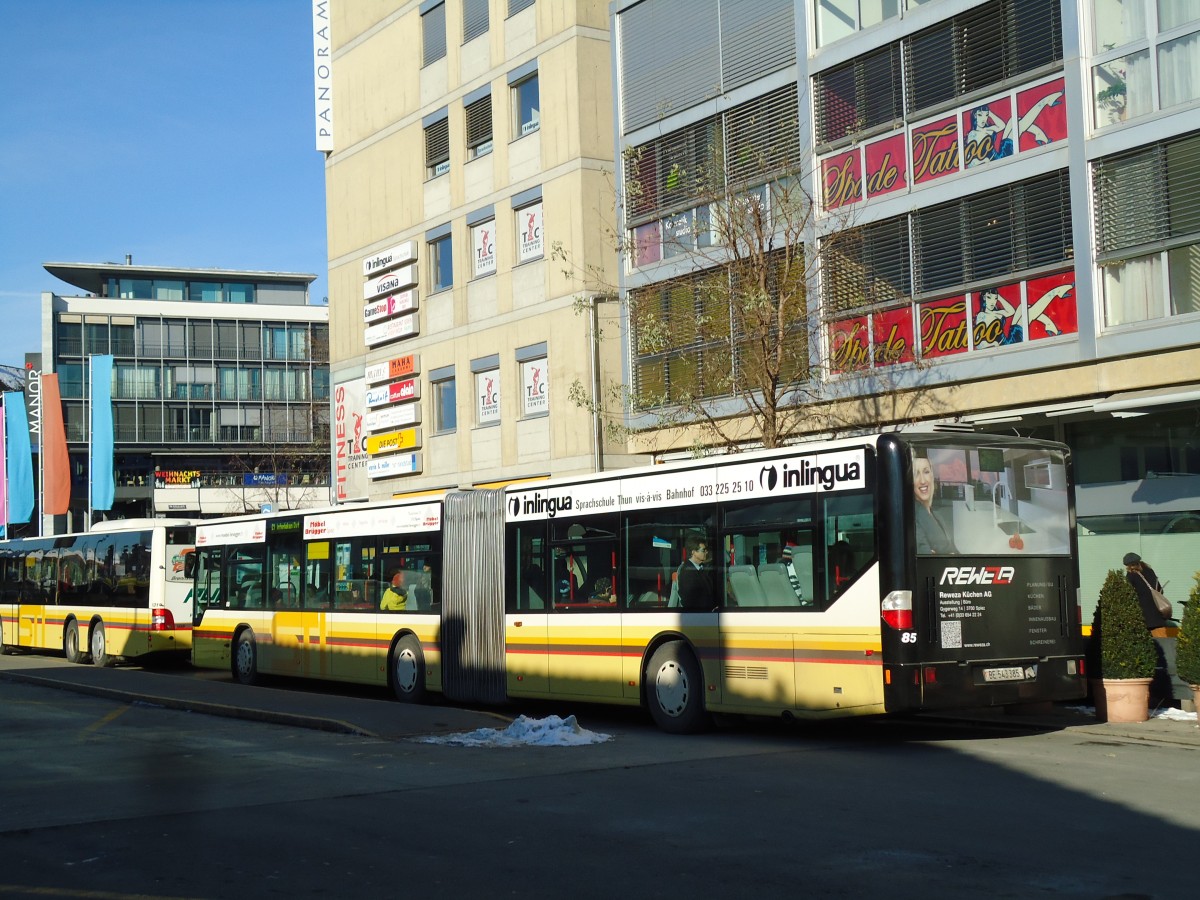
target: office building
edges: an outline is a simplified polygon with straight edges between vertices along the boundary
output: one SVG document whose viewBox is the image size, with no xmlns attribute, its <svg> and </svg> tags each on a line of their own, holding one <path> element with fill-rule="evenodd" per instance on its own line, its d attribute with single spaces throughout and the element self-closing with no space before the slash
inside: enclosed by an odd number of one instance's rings
<svg viewBox="0 0 1200 900">
<path fill-rule="evenodd" d="M 92 516 L 114 518 L 227 515 L 251 511 L 326 505 L 329 501 L 329 437 L 328 316 L 326 307 L 309 305 L 308 287 L 317 276 L 291 273 L 136 266 L 128 256 L 124 263 L 46 263 L 46 271 L 80 291 L 76 295 L 42 294 L 43 373 L 58 373 L 72 474 L 72 506 L 65 522 L 54 522 L 52 531 L 85 530 L 90 507 L 89 356 L 113 355 L 112 401 L 114 426 L 116 498 L 113 510 Z"/>
<path fill-rule="evenodd" d="M 802 236 L 811 261 L 806 319 L 815 326 L 810 372 L 826 396 L 849 398 L 838 406 L 848 427 L 941 422 L 1061 439 L 1072 447 L 1077 492 L 1083 594 L 1093 598 L 1105 574 L 1131 549 L 1151 560 L 1179 598 L 1191 587 L 1200 522 L 1200 119 L 1200 4 L 1171 0 L 896 0 L 618 0 L 613 5 L 615 88 L 623 212 L 621 224 L 636 249 L 621 267 L 626 296 L 682 306 L 679 320 L 717 315 L 696 271 L 710 211 L 688 181 L 702 161 L 717 155 L 731 181 L 745 158 L 767 159 L 764 180 L 794 178 L 816 203 Z M 634 390 L 654 394 L 696 389 L 694 361 L 711 349 L 685 331 L 673 346 L 640 352 L 636 334 L 627 351 Z M 737 415 L 732 398 L 713 396 L 713 404 Z M 712 365 L 739 366 L 727 353 Z"/>
<path fill-rule="evenodd" d="M 613 145 L 608 4 L 594 0 L 441 0 L 368 4 L 334 1 L 314 3 L 317 63 L 317 147 L 326 152 L 335 493 L 339 501 L 382 499 L 413 492 L 590 471 L 624 462 L 623 444 L 609 442 L 590 405 L 604 379 L 620 372 L 618 305 L 612 300 Z"/>
</svg>

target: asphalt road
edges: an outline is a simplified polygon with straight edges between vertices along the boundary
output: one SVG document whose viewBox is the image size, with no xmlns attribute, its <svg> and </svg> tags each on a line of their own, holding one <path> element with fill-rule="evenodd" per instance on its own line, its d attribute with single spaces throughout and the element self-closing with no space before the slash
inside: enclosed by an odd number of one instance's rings
<svg viewBox="0 0 1200 900">
<path fill-rule="evenodd" d="M 660 734 L 641 715 L 586 708 L 579 714 L 586 728 L 611 731 L 612 741 L 581 747 L 472 748 L 420 743 L 422 731 L 505 724 L 491 711 L 407 707 L 361 691 L 312 692 L 287 682 L 264 688 L 273 704 L 342 712 L 320 726 L 315 715 L 286 725 L 255 716 L 209 715 L 119 693 L 122 682 L 147 684 L 164 694 L 198 689 L 227 703 L 268 700 L 221 680 L 127 669 L 99 671 L 28 656 L 0 659 L 0 896 L 99 898 L 281 896 L 436 896 L 709 897 L 1194 897 L 1192 850 L 1200 833 L 1200 734 L 1193 723 L 1158 723 L 1161 734 L 1093 723 L 874 721 L 800 727 L 753 722 L 690 738 Z M 101 675 L 91 694 L 29 681 Z M 380 721 L 400 721 L 389 734 L 369 733 L 364 703 Z"/>
</svg>

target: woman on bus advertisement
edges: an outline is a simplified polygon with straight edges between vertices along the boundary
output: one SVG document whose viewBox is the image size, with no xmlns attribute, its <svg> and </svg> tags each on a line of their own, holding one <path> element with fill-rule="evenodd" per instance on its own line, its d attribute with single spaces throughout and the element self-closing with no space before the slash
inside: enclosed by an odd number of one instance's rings
<svg viewBox="0 0 1200 900">
<path fill-rule="evenodd" d="M 941 510 L 935 510 L 933 503 L 936 491 L 936 485 L 931 461 L 926 456 L 915 456 L 913 462 L 914 521 L 918 554 L 930 555 L 954 554 L 958 552 L 952 537 L 952 526 L 944 522 Z"/>
</svg>

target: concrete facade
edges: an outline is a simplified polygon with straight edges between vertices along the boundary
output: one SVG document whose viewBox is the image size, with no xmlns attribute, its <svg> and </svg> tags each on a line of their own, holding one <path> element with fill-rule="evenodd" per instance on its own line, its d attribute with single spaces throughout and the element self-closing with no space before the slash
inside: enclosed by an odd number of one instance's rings
<svg viewBox="0 0 1200 900">
<path fill-rule="evenodd" d="M 606 446 L 588 406 L 571 400 L 572 388 L 591 398 L 602 378 L 620 374 L 615 305 L 592 300 L 615 280 L 610 239 L 613 217 L 613 142 L 608 9 L 602 2 L 329 3 L 333 85 L 333 148 L 326 161 L 335 471 L 340 500 L 383 499 L 409 492 L 589 471 L 620 460 L 620 447 Z M 401 274 L 373 294 L 373 272 Z M 395 247 L 405 262 L 398 269 L 388 260 Z M 449 240 L 449 266 L 437 267 Z"/>
</svg>

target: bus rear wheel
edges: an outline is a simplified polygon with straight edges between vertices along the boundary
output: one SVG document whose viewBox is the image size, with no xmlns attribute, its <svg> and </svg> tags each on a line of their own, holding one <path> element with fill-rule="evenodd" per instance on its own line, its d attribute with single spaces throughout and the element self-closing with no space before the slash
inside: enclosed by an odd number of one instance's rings
<svg viewBox="0 0 1200 900">
<path fill-rule="evenodd" d="M 64 655 L 69 662 L 78 664 L 84 661 L 84 655 L 81 650 L 77 620 L 72 619 L 67 624 L 64 630 L 63 645 Z"/>
<path fill-rule="evenodd" d="M 674 641 L 660 646 L 651 657 L 645 679 L 647 702 L 652 717 L 659 728 L 669 733 L 684 734 L 702 731 L 707 721 L 703 699 L 703 679 L 700 667 L 690 649 L 681 641 Z"/>
<path fill-rule="evenodd" d="M 259 674 L 257 668 L 257 649 L 253 633 L 249 628 L 239 633 L 235 646 L 232 663 L 233 676 L 239 683 L 247 685 L 256 685 L 259 681 Z"/>
<path fill-rule="evenodd" d="M 115 660 L 107 652 L 105 628 L 102 621 L 97 621 L 91 628 L 89 646 L 93 664 L 98 667 L 110 667 Z"/>
<path fill-rule="evenodd" d="M 403 702 L 418 703 L 424 700 L 426 691 L 423 652 L 415 635 L 407 634 L 398 641 L 392 654 L 391 677 L 393 691 L 397 699 Z"/>
</svg>

